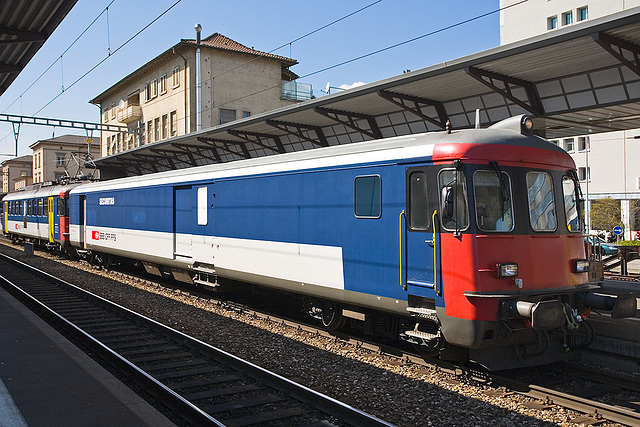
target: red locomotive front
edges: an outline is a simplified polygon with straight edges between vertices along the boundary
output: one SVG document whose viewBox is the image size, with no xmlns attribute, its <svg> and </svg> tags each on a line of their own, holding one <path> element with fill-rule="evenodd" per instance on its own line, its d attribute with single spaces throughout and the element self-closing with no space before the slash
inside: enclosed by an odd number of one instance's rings
<svg viewBox="0 0 640 427">
<path fill-rule="evenodd" d="M 530 135 L 526 140 L 501 143 L 468 143 L 438 144 L 434 149 L 434 164 L 443 166 L 438 172 L 441 226 L 439 233 L 439 286 L 444 296 L 444 310 L 437 311 L 442 333 L 449 344 L 469 349 L 469 358 L 494 369 L 531 364 L 547 363 L 562 358 L 567 350 L 588 345 L 592 337 L 592 329 L 587 320 L 591 308 L 612 309 L 613 317 L 626 317 L 635 314 L 635 300 L 631 297 L 611 298 L 592 294 L 599 286 L 588 282 L 589 262 L 586 258 L 583 237 L 581 195 L 573 161 L 569 155 L 554 145 Z"/>
</svg>

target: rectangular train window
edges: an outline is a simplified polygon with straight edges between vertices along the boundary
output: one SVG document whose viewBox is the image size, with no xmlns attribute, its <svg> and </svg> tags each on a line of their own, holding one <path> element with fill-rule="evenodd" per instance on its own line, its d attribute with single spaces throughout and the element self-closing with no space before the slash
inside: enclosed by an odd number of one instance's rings
<svg viewBox="0 0 640 427">
<path fill-rule="evenodd" d="M 198 225 L 207 225 L 208 221 L 208 206 L 207 187 L 199 187 L 197 190 L 197 219 Z"/>
<path fill-rule="evenodd" d="M 355 178 L 354 187 L 354 211 L 356 218 L 381 218 L 381 177 L 377 175 L 373 176 L 360 176 Z"/>
<path fill-rule="evenodd" d="M 68 216 L 67 213 L 67 200 L 60 197 L 60 198 L 57 199 L 57 208 L 58 216 Z"/>
<path fill-rule="evenodd" d="M 42 216 L 43 214 L 43 199 L 38 199 L 38 213 L 37 211 L 38 216 Z"/>
<path fill-rule="evenodd" d="M 428 204 L 427 183 L 427 178 L 425 173 L 421 171 L 410 173 L 409 178 L 409 228 L 416 230 L 428 230 L 430 226 L 431 221 Z"/>
<path fill-rule="evenodd" d="M 459 231 L 468 229 L 469 223 L 468 196 L 467 192 L 466 179 L 464 172 L 454 169 L 443 169 L 439 174 L 439 179 L 441 202 L 441 210 L 440 215 L 443 227 L 450 231 L 454 230 Z M 450 211 L 446 213 L 446 206 Z"/>
<path fill-rule="evenodd" d="M 536 231 L 555 231 L 557 226 L 556 212 L 553 189 L 553 182 L 550 174 L 543 172 L 529 172 L 526 176 L 531 228 Z"/>
<path fill-rule="evenodd" d="M 473 182 L 477 224 L 479 229 L 485 231 L 511 231 L 513 228 L 513 221 L 511 201 L 511 189 L 509 176 L 505 172 L 500 172 L 500 178 L 497 171 L 479 170 L 473 174 Z"/>
<path fill-rule="evenodd" d="M 568 176 L 564 176 L 562 181 L 563 195 L 565 211 L 566 225 L 569 232 L 581 232 L 582 229 L 579 212 L 578 195 L 578 184 L 575 180 Z"/>
</svg>

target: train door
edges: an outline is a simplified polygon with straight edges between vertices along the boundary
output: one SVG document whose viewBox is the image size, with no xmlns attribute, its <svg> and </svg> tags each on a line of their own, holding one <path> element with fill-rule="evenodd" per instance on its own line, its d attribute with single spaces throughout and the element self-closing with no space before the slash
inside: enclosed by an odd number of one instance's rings
<svg viewBox="0 0 640 427">
<path fill-rule="evenodd" d="M 6 201 L 3 202 L 4 207 L 3 212 L 4 231 L 7 235 L 8 231 L 8 213 L 9 215 L 8 208 L 8 202 Z"/>
<path fill-rule="evenodd" d="M 437 213 L 436 209 L 437 203 L 435 189 L 435 181 L 434 172 L 425 166 L 418 168 L 408 168 L 406 176 L 406 220 L 403 228 L 406 241 L 404 248 L 406 254 L 405 269 L 405 287 L 409 294 L 435 299 L 438 294 L 437 279 L 439 259 L 437 235 L 433 224 Z"/>
<path fill-rule="evenodd" d="M 174 211 L 173 225 L 174 231 L 174 257 L 192 257 L 192 241 L 190 231 L 193 227 L 196 220 L 195 211 L 195 196 L 191 186 L 183 186 L 179 187 L 174 187 Z"/>
<path fill-rule="evenodd" d="M 50 243 L 54 243 L 54 197 L 48 197 L 48 239 Z"/>
</svg>

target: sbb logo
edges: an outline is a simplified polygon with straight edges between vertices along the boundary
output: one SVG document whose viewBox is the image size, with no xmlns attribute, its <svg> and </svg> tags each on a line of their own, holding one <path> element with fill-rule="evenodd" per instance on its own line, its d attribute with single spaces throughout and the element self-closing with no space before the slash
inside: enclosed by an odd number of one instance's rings
<svg viewBox="0 0 640 427">
<path fill-rule="evenodd" d="M 99 240 L 100 236 L 100 235 L 99 231 L 92 231 L 92 239 L 95 240 Z"/>
</svg>

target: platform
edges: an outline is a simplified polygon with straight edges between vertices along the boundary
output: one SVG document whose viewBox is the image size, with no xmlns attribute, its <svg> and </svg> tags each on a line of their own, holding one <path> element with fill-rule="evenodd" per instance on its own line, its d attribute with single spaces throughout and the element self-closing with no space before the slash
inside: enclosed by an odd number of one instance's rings
<svg viewBox="0 0 640 427">
<path fill-rule="evenodd" d="M 4 290 L 0 288 L 0 425 L 13 427 L 62 425 L 69 426 L 108 426 L 121 425 L 174 426 L 169 420 L 42 320 L 22 305 Z"/>
</svg>

